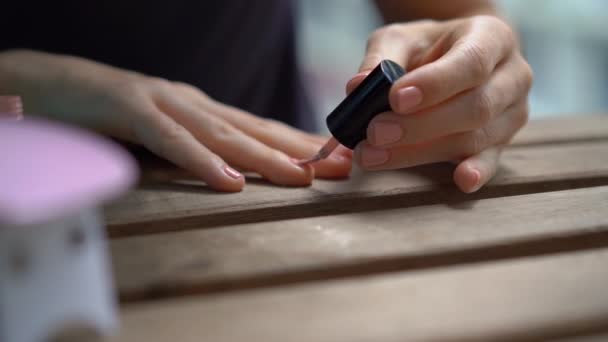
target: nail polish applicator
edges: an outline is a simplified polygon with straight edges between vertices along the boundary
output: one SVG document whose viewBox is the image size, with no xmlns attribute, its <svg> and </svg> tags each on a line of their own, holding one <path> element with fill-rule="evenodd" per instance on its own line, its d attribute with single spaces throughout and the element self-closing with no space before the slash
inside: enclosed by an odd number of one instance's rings
<svg viewBox="0 0 608 342">
<path fill-rule="evenodd" d="M 367 137 L 367 127 L 372 119 L 377 115 L 391 109 L 388 96 L 390 89 L 394 82 L 405 74 L 404 69 L 396 63 L 390 60 L 383 60 L 326 118 L 326 124 L 332 136 L 324 146 L 313 157 L 300 161 L 299 165 L 304 165 L 322 160 L 328 157 L 340 143 L 350 149 L 354 149 L 356 145 Z"/>
</svg>

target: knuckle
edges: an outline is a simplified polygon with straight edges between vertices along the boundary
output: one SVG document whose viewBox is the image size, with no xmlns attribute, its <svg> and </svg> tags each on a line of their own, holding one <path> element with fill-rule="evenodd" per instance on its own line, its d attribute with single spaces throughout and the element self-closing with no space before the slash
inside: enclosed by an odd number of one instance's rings
<svg viewBox="0 0 608 342">
<path fill-rule="evenodd" d="M 470 134 L 465 144 L 463 152 L 467 155 L 474 155 L 479 153 L 483 151 L 488 142 L 489 138 L 486 128 L 482 128 L 477 130 Z"/>
<path fill-rule="evenodd" d="M 285 124 L 277 120 L 271 119 L 263 119 L 255 117 L 254 118 L 254 124 L 255 124 L 260 128 L 266 130 L 283 130 L 287 128 L 289 127 Z"/>
<path fill-rule="evenodd" d="M 400 36 L 401 34 L 401 25 L 399 24 L 389 24 L 373 31 L 371 35 L 370 36 L 369 40 L 377 40 L 389 38 L 395 38 Z"/>
<path fill-rule="evenodd" d="M 174 85 L 173 86 L 181 90 L 185 91 L 189 93 L 196 94 L 197 96 L 201 96 L 207 98 L 209 96 L 198 88 L 190 84 L 183 82 L 177 81 L 173 81 L 175 82 L 170 82 Z"/>
<path fill-rule="evenodd" d="M 462 52 L 467 61 L 467 70 L 471 75 L 472 78 L 480 82 L 486 79 L 490 76 L 493 69 L 493 65 L 488 57 L 489 55 L 485 48 L 480 45 L 476 43 L 468 43 L 462 47 Z"/>
<path fill-rule="evenodd" d="M 528 63 L 524 61 L 524 76 L 523 74 L 524 89 L 526 93 L 529 92 L 533 84 L 534 80 L 534 75 L 533 71 L 531 67 Z"/>
<path fill-rule="evenodd" d="M 369 51 L 373 45 L 378 43 L 387 41 L 392 42 L 397 41 L 403 38 L 402 24 L 395 24 L 397 23 L 384 26 L 372 32 L 369 36 L 367 42 L 366 50 Z"/>
<path fill-rule="evenodd" d="M 527 101 L 526 102 L 523 106 L 522 109 L 516 112 L 516 118 L 515 116 L 517 130 L 521 129 L 523 127 L 528 123 L 529 119 L 529 105 Z"/>
<path fill-rule="evenodd" d="M 424 29 L 432 28 L 433 26 L 437 25 L 438 21 L 433 19 L 427 19 L 429 18 L 425 19 L 424 19 L 416 21 L 415 24 L 419 27 L 423 28 Z"/>
<path fill-rule="evenodd" d="M 209 125 L 212 127 L 209 127 L 210 137 L 209 145 L 214 149 L 220 146 L 228 144 L 234 142 L 237 130 L 233 127 L 227 123 L 223 122 L 216 122 Z"/>
<path fill-rule="evenodd" d="M 172 83 L 169 81 L 165 79 L 157 77 L 149 77 L 147 80 L 147 84 L 151 87 L 163 90 L 169 89 L 172 87 Z"/>
<path fill-rule="evenodd" d="M 477 23 L 481 25 L 486 28 L 494 30 L 499 30 L 499 32 L 503 32 L 511 35 L 515 35 L 514 34 L 510 26 L 503 20 L 495 16 L 491 15 L 481 15 L 477 15 L 472 17 L 473 22 Z"/>
<path fill-rule="evenodd" d="M 188 134 L 187 130 L 182 126 L 176 123 L 171 123 L 169 124 L 164 124 L 158 127 L 158 133 L 160 138 L 165 144 L 172 145 L 173 143 L 182 139 Z"/>
<path fill-rule="evenodd" d="M 472 18 L 475 24 L 479 24 L 482 29 L 495 33 L 497 38 L 507 47 L 512 48 L 516 45 L 516 35 L 510 25 L 509 25 L 503 20 L 495 16 L 487 15 L 478 15 Z"/>
<path fill-rule="evenodd" d="M 128 76 L 128 77 L 121 78 L 115 81 L 111 85 L 111 89 L 120 94 L 124 94 L 130 96 L 141 95 L 144 91 L 141 80 L 137 77 L 132 77 Z"/>
<path fill-rule="evenodd" d="M 492 119 L 493 115 L 493 102 L 491 98 L 488 93 L 482 90 L 478 90 L 476 94 L 472 109 L 473 117 L 474 124 L 478 127 L 482 127 L 488 123 Z"/>
</svg>

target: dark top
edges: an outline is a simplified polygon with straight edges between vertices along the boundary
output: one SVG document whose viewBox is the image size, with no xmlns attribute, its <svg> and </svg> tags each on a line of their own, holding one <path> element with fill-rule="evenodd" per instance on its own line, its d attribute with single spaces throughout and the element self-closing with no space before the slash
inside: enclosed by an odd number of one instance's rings
<svg viewBox="0 0 608 342">
<path fill-rule="evenodd" d="M 216 1 L 194 0 L 102 0 L 94 2 L 78 0 L 28 1 L 29 0 L 3 2 L 0 23 L 0 50 L 11 48 L 26 48 L 56 53 L 76 55 L 120 67 L 171 80 L 186 82 L 196 86 L 217 100 L 243 109 L 260 116 L 277 119 L 298 127 L 310 130 L 314 128 L 313 115 L 306 97 L 296 63 L 293 3 L 287 0 L 224 0 Z"/>
</svg>

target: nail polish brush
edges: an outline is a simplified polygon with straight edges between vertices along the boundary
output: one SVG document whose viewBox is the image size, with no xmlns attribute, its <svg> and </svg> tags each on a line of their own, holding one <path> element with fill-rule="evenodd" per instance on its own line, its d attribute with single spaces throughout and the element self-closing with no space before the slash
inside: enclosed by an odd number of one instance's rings
<svg viewBox="0 0 608 342">
<path fill-rule="evenodd" d="M 304 165 L 316 162 L 326 158 L 341 144 L 350 149 L 354 149 L 356 145 L 367 137 L 367 127 L 372 119 L 377 115 L 391 109 L 388 97 L 390 89 L 394 82 L 405 74 L 404 69 L 396 63 L 390 60 L 383 60 L 326 118 L 326 124 L 332 136 L 317 154 L 308 159 L 301 160 L 299 164 Z"/>
</svg>

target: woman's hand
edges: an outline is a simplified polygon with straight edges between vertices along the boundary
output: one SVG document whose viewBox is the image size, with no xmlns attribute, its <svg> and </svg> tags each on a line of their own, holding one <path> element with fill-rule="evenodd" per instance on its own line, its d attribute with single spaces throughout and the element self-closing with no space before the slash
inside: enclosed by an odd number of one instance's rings
<svg viewBox="0 0 608 342">
<path fill-rule="evenodd" d="M 317 152 L 327 139 L 305 133 L 278 122 L 258 118 L 241 110 L 216 102 L 199 90 L 187 84 L 173 82 L 119 69 L 78 58 L 28 51 L 8 51 L 0 54 L 0 92 L 15 93 L 24 97 L 26 112 L 42 114 L 91 128 L 114 137 L 143 145 L 156 154 L 169 160 L 198 176 L 212 188 L 221 191 L 240 191 L 244 185 L 244 177 L 233 168 L 258 173 L 273 183 L 292 186 L 302 186 L 310 184 L 314 176 L 331 178 L 348 176 L 351 166 L 351 154 L 343 150 L 324 161 L 311 166 L 299 167 L 292 158 L 305 158 Z"/>
<path fill-rule="evenodd" d="M 382 59 L 391 59 L 405 67 L 409 72 L 394 84 L 390 92 L 391 112 L 383 113 L 374 118 L 368 127 L 367 140 L 359 144 L 355 150 L 355 159 L 366 170 L 395 169 L 436 162 L 458 160 L 459 164 L 453 174 L 454 181 L 461 190 L 468 193 L 476 191 L 495 174 L 501 149 L 528 120 L 527 98 L 532 82 L 532 71 L 518 50 L 515 34 L 503 21 L 491 16 L 478 16 L 442 22 L 423 21 L 406 24 L 393 24 L 380 29 L 371 35 L 360 71 L 346 86 L 350 93 Z"/>
</svg>

